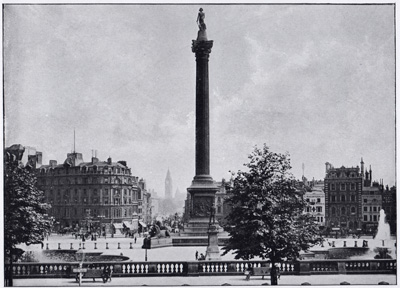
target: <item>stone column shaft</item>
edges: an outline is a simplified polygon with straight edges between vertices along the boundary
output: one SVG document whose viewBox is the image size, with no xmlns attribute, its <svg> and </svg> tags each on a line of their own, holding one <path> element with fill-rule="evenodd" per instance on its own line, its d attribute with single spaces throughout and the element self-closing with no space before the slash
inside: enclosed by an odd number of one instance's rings
<svg viewBox="0 0 400 288">
<path fill-rule="evenodd" d="M 209 118 L 209 80 L 208 61 L 213 43 L 213 41 L 197 41 L 193 41 L 192 49 L 196 56 L 196 134 L 195 157 L 195 169 L 196 167 L 195 176 L 206 175 L 210 175 L 210 141 Z"/>
</svg>

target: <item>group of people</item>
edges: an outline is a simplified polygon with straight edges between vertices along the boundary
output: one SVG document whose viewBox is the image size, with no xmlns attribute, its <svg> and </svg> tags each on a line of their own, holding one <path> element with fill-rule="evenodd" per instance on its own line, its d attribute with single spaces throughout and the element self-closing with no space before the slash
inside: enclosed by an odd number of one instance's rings
<svg viewBox="0 0 400 288">
<path fill-rule="evenodd" d="M 195 256 L 196 260 L 203 261 L 201 260 L 205 260 L 205 255 L 202 253 L 201 252 L 199 257 L 199 253 L 200 252 L 196 251 Z"/>
</svg>

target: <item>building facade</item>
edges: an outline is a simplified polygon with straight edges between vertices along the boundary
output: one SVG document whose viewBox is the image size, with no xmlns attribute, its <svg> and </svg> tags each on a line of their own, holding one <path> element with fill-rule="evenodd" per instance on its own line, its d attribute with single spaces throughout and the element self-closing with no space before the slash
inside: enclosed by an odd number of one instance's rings
<svg viewBox="0 0 400 288">
<path fill-rule="evenodd" d="M 65 228 L 99 230 L 109 233 L 115 232 L 115 227 L 123 226 L 133 229 L 137 228 L 137 221 L 149 216 L 143 213 L 144 207 L 143 201 L 146 194 L 145 183 L 143 179 L 139 179 L 131 174 L 131 170 L 125 161 L 114 162 L 109 158 L 105 161 L 100 161 L 96 157 L 92 157 L 91 162 L 84 162 L 81 153 L 74 152 L 68 154 L 63 164 L 59 164 L 54 160 L 50 160 L 49 165 L 42 165 L 36 169 L 39 188 L 45 192 L 46 201 L 52 205 L 50 213 L 56 220 L 55 229 Z"/>
<path fill-rule="evenodd" d="M 397 228 L 397 222 L 396 195 L 396 187 L 394 186 L 390 188 L 387 185 L 386 187 L 382 192 L 382 209 L 384 209 L 386 217 L 386 221 L 390 226 L 391 234 L 396 234 Z M 383 182 L 382 185 L 383 187 Z"/>
<path fill-rule="evenodd" d="M 382 207 L 382 191 L 380 185 L 374 182 L 372 186 L 364 186 L 362 193 L 362 214 L 363 222 L 362 229 L 365 233 L 369 234 L 374 235 L 376 234 L 379 221 L 380 217 L 380 211 Z"/>
<path fill-rule="evenodd" d="M 324 181 L 326 225 L 329 232 L 344 234 L 352 233 L 356 233 L 361 230 L 362 224 L 362 208 L 361 204 L 363 180 L 363 172 L 360 173 L 360 167 L 356 167 L 346 168 L 343 166 L 339 168 L 334 168 L 330 163 L 326 163 L 326 175 Z M 363 162 L 362 164 L 362 172 L 363 170 Z"/>
<path fill-rule="evenodd" d="M 305 192 L 304 199 L 310 204 L 306 208 L 304 212 L 313 216 L 316 223 L 320 226 L 325 226 L 325 200 L 324 185 L 324 181 L 313 181 L 310 183 L 311 189 L 310 187 L 311 191 Z"/>
</svg>

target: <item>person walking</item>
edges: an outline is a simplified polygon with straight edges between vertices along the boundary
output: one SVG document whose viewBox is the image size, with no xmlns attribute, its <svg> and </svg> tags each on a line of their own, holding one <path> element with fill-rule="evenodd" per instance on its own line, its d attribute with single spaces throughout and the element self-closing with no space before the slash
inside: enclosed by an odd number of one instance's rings
<svg viewBox="0 0 400 288">
<path fill-rule="evenodd" d="M 198 251 L 196 249 L 195 258 L 197 261 L 198 259 Z"/>
</svg>

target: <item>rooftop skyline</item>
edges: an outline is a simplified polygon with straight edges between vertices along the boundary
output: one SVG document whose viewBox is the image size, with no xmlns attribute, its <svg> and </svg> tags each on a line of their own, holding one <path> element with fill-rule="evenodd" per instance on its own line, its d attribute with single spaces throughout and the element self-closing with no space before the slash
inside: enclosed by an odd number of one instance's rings
<svg viewBox="0 0 400 288">
<path fill-rule="evenodd" d="M 395 46 L 394 5 L 107 5 L 4 5 L 4 77 L 5 145 L 20 144 L 33 147 L 42 152 L 44 165 L 54 159 L 61 163 L 74 148 L 74 128 L 76 133 L 75 150 L 83 154 L 84 161 L 89 163 L 94 149 L 102 162 L 110 156 L 115 161 L 125 160 L 135 176 L 145 179 L 148 187 L 163 197 L 165 176 L 169 167 L 174 185 L 173 190 L 185 191 L 190 185 L 195 173 L 195 56 L 191 50 L 192 40 L 197 38 L 197 14 L 200 7 L 204 8 L 208 39 L 215 41 L 209 60 L 210 99 L 210 171 L 214 180 L 230 179 L 229 171 L 241 170 L 255 144 L 260 147 L 265 143 L 275 152 L 289 152 L 295 177 L 300 179 L 303 173 L 310 180 L 324 178 L 326 161 L 335 167 L 360 165 L 361 156 L 367 169 L 372 166 L 373 180 L 383 179 L 385 185 L 395 185 Z"/>
</svg>

